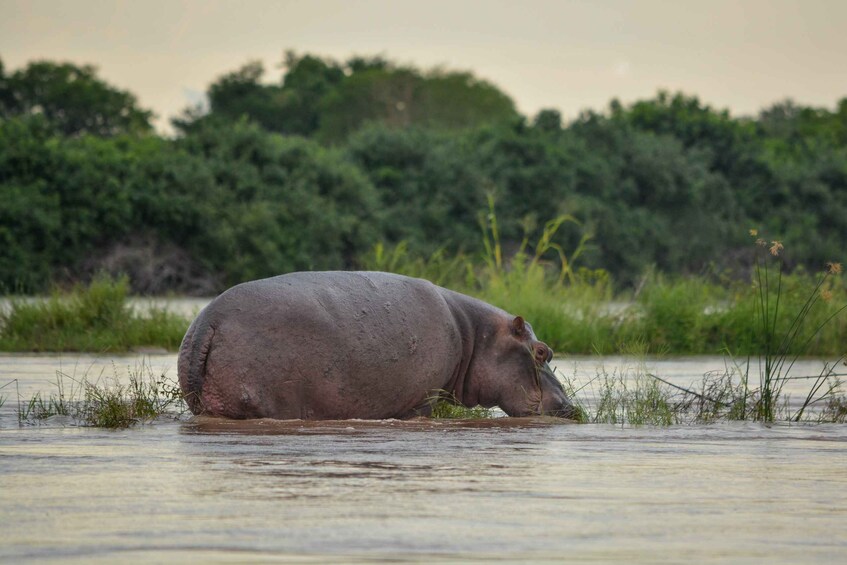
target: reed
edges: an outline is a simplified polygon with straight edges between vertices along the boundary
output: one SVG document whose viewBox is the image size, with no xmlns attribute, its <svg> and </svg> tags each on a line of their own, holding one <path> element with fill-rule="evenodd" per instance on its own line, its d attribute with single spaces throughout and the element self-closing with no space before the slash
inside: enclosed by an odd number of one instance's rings
<svg viewBox="0 0 847 565">
<path fill-rule="evenodd" d="M 806 296 L 799 308 L 787 309 L 785 303 L 787 293 L 783 288 L 783 262 L 778 259 L 784 248 L 781 242 L 774 240 L 769 243 L 760 238 L 756 238 L 755 287 L 757 291 L 756 308 L 759 336 L 764 348 L 759 352 L 759 381 L 758 396 L 753 406 L 754 420 L 773 421 L 784 385 L 790 378 L 789 374 L 796 360 L 807 351 L 811 343 L 831 321 L 844 311 L 847 305 L 833 309 L 824 307 L 832 301 L 832 292 L 827 282 L 842 271 L 841 263 L 829 263 L 826 270 L 818 276 L 816 284 Z M 804 402 L 792 419 L 798 422 L 808 407 L 831 396 L 831 391 L 820 393 L 823 387 L 832 375 L 833 369 L 828 365 L 811 386 Z M 749 375 L 745 375 L 745 387 L 749 385 Z M 757 230 L 750 230 L 751 236 L 757 237 Z M 812 314 L 824 310 L 823 317 Z M 833 365 L 837 365 L 843 358 L 842 354 Z M 823 303 L 824 308 L 816 308 Z"/>
<path fill-rule="evenodd" d="M 791 411 L 787 398 L 782 396 L 775 398 L 770 419 L 763 418 L 760 408 L 764 394 L 759 387 L 749 385 L 745 380 L 746 368 L 728 364 L 725 370 L 706 374 L 698 385 L 686 389 L 649 372 L 641 361 L 635 358 L 632 365 L 614 369 L 610 372 L 603 368 L 590 378 L 578 375 L 560 376 L 568 395 L 584 416 L 579 421 L 624 426 L 665 426 L 681 424 L 708 424 L 731 421 L 838 423 L 847 422 L 847 398 L 840 377 L 833 374 L 831 364 L 823 371 L 830 375 L 824 378 L 825 384 L 816 396 L 817 401 L 809 404 L 803 402 L 805 409 L 799 419 L 797 410 Z"/>
<path fill-rule="evenodd" d="M 0 393 L 0 409 L 4 406 L 7 399 L 7 398 L 6 394 Z M 0 391 L 8 386 L 10 386 L 16 382 L 14 381 L 10 381 L 0 387 Z"/>
</svg>

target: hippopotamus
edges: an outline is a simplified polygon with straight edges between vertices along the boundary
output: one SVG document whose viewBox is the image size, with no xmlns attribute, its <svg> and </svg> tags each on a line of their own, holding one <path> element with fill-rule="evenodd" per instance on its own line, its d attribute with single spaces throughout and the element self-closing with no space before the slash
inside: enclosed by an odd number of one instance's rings
<svg viewBox="0 0 847 565">
<path fill-rule="evenodd" d="M 179 383 L 191 412 L 236 419 L 264 418 L 317 420 L 406 418 L 429 415 L 436 400 L 442 397 L 465 406 L 499 407 L 510 416 L 547 415 L 566 418 L 576 418 L 576 411 L 549 366 L 553 351 L 537 339 L 529 323 L 485 302 L 423 280 L 389 273 L 340 271 L 334 272 L 298 272 L 239 284 L 222 293 L 201 311 L 184 336 L 178 359 Z"/>
</svg>

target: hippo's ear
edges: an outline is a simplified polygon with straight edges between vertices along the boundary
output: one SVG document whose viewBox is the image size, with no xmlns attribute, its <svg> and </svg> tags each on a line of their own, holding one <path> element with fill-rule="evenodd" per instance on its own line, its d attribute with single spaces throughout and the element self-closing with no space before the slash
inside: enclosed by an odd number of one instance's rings
<svg viewBox="0 0 847 565">
<path fill-rule="evenodd" d="M 512 330 L 513 334 L 517 336 L 521 336 L 525 335 L 526 329 L 525 324 L 525 320 L 520 316 L 516 316 L 512 322 Z"/>
</svg>

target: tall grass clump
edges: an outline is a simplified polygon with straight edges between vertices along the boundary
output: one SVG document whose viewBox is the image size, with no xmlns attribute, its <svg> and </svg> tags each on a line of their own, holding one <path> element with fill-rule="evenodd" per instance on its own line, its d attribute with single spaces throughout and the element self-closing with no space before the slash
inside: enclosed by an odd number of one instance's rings
<svg viewBox="0 0 847 565">
<path fill-rule="evenodd" d="M 475 278 L 473 261 L 461 252 L 450 258 L 444 249 L 437 250 L 428 257 L 410 255 L 407 241 L 402 241 L 392 247 L 387 247 L 381 242 L 377 243 L 369 254 L 363 258 L 363 267 L 368 270 L 384 271 L 428 280 L 440 286 L 456 289 L 466 289 L 474 284 Z"/>
<path fill-rule="evenodd" d="M 642 289 L 637 294 L 632 305 L 624 314 L 624 323 L 620 324 L 617 338 L 620 343 L 641 342 L 652 351 L 685 354 L 711 352 L 716 353 L 722 345 L 717 341 L 716 326 L 722 310 L 726 308 L 726 292 L 700 278 L 683 278 L 671 280 L 659 273 L 650 272 L 645 277 Z"/>
<path fill-rule="evenodd" d="M 782 258 L 783 244 L 776 240 L 768 242 L 758 236 L 757 230 L 750 230 L 755 238 L 755 260 L 752 284 L 738 291 L 725 308 L 709 310 L 707 302 L 693 300 L 694 308 L 688 308 L 680 301 L 679 320 L 696 328 L 688 334 L 698 335 L 697 328 L 707 328 L 707 333 L 720 334 L 729 360 L 724 374 L 705 376 L 699 392 L 687 391 L 687 411 L 694 407 L 695 421 L 710 421 L 721 419 L 772 422 L 779 419 L 799 422 L 811 407 L 815 406 L 818 420 L 838 421 L 843 400 L 840 377 L 835 368 L 846 358 L 840 353 L 834 362 L 827 362 L 819 375 L 809 380 L 809 388 L 799 407 L 792 412 L 783 391 L 786 383 L 796 379 L 789 374 L 799 358 L 810 353 L 829 354 L 833 351 L 843 351 L 844 321 L 841 315 L 845 308 L 843 287 L 837 276 L 843 271 L 840 263 L 830 263 L 814 279 L 803 274 L 785 275 Z M 705 296 L 703 292 L 689 292 L 690 297 Z M 746 355 L 746 361 L 738 361 L 739 355 Z M 672 316 L 664 322 L 673 325 Z M 648 332 L 654 339 L 658 332 Z M 841 301 L 832 300 L 837 293 Z"/>
<path fill-rule="evenodd" d="M 170 413 L 177 415 L 183 413 L 186 408 L 178 384 L 164 374 L 155 374 L 148 365 L 128 369 L 126 378 L 119 377 L 117 370 L 111 378 L 100 377 L 93 381 L 84 376 L 80 380 L 58 370 L 56 377 L 55 390 L 47 396 L 37 393 L 28 400 L 18 402 L 18 418 L 20 425 L 37 423 L 53 416 L 68 416 L 78 425 L 108 428 L 127 428 L 140 422 L 151 421 Z"/>
<path fill-rule="evenodd" d="M 775 240 L 768 243 L 763 239 L 756 238 L 755 282 L 756 298 L 754 302 L 760 348 L 758 370 L 759 384 L 757 397 L 753 405 L 754 420 L 771 421 L 775 419 L 783 388 L 790 378 L 789 373 L 799 357 L 807 353 L 813 341 L 818 338 L 822 330 L 842 313 L 847 305 L 837 306 L 832 304 L 832 279 L 843 271 L 840 263 L 829 263 L 823 273 L 818 276 L 816 284 L 805 296 L 792 289 L 783 276 L 783 263 L 780 259 L 783 248 L 781 242 Z M 825 369 L 811 385 L 806 399 L 792 419 L 798 421 L 809 406 L 827 399 L 832 394 L 822 390 L 834 373 L 828 364 Z M 744 387 L 749 388 L 749 373 L 744 373 Z M 757 230 L 750 230 L 753 237 L 759 236 Z M 835 364 L 844 359 L 842 354 Z"/>
<path fill-rule="evenodd" d="M 134 347 L 153 346 L 173 350 L 178 347 L 188 326 L 188 321 L 163 309 L 152 309 L 144 315 L 137 314 L 127 303 L 129 283 L 126 277 L 115 279 L 100 275 L 87 286 L 77 285 L 67 294 L 55 289 L 46 300 L 13 299 L 7 312 L 0 313 L 0 351 L 127 351 Z"/>
<path fill-rule="evenodd" d="M 601 271 L 575 270 L 573 266 L 584 250 L 589 237 L 585 235 L 569 255 L 553 238 L 564 223 L 579 223 L 570 215 L 562 215 L 546 223 L 531 252 L 529 236 L 526 232 L 518 250 L 507 262 L 503 257 L 493 200 L 489 199 L 489 213 L 480 218 L 485 252 L 483 266 L 476 273 L 474 295 L 512 313 L 518 313 L 531 321 L 536 334 L 555 350 L 574 352 L 607 352 L 613 348 L 614 318 L 603 309 L 611 298 L 611 284 L 607 273 Z M 558 262 L 546 259 L 551 254 Z"/>
<path fill-rule="evenodd" d="M 478 261 L 462 252 L 450 258 L 442 249 L 427 257 L 412 257 L 404 241 L 391 248 L 378 243 L 362 263 L 365 268 L 424 278 L 442 286 L 472 295 L 513 313 L 521 315 L 531 321 L 536 334 L 555 350 L 586 353 L 613 351 L 616 319 L 605 311 L 611 296 L 611 282 L 607 272 L 573 268 L 590 237 L 584 236 L 576 248 L 568 254 L 555 240 L 556 234 L 564 223 L 578 223 L 572 216 L 562 215 L 546 223 L 534 245 L 530 245 L 529 229 L 525 231 L 520 247 L 511 257 L 504 257 L 493 199 L 489 197 L 489 210 L 479 218 L 484 252 Z"/>
<path fill-rule="evenodd" d="M 813 385 L 810 391 L 817 400 L 809 405 L 804 397 L 800 410 L 783 395 L 774 401 L 772 419 L 766 420 L 762 417 L 761 408 L 763 390 L 754 383 L 748 383 L 746 376 L 749 368 L 728 363 L 724 370 L 707 373 L 700 383 L 687 387 L 680 386 L 649 372 L 642 359 L 633 364 L 608 371 L 605 367 L 599 368 L 594 376 L 587 379 L 576 374 L 562 377 L 566 393 L 582 415 L 579 420 L 584 423 L 598 423 L 625 426 L 666 426 L 680 424 L 706 424 L 729 421 L 775 421 L 823 423 L 847 423 L 847 399 L 840 376 L 833 373 L 834 364 L 826 364 L 820 386 Z"/>
</svg>

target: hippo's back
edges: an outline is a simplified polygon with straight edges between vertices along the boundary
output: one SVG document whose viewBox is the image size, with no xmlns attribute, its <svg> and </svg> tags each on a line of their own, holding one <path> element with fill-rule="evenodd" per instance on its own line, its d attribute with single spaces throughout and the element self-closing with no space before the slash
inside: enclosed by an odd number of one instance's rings
<svg viewBox="0 0 847 565">
<path fill-rule="evenodd" d="M 181 347 L 179 367 L 180 383 L 194 413 L 204 412 L 231 417 L 318 418 L 380 418 L 398 416 L 412 409 L 424 392 L 445 386 L 461 356 L 461 336 L 439 288 L 424 280 L 378 272 L 307 272 L 290 274 L 241 284 L 223 293 L 205 308 L 191 326 Z"/>
</svg>

